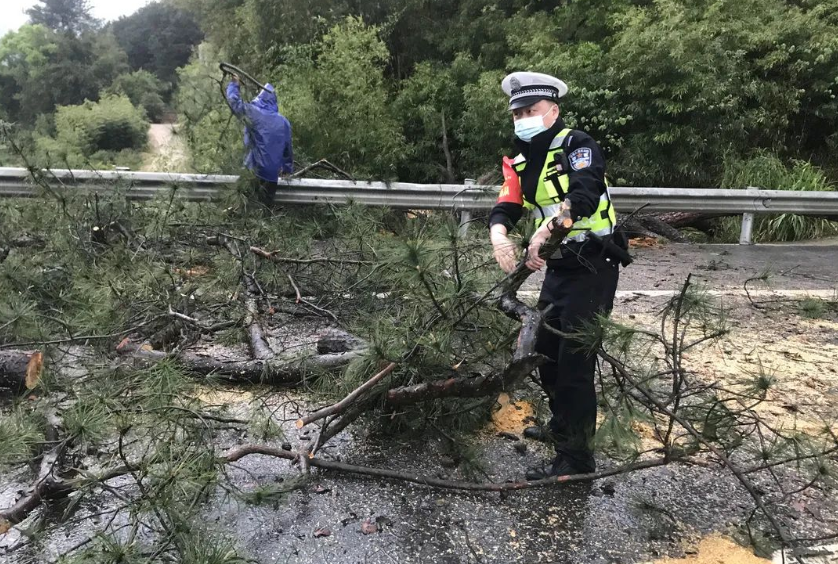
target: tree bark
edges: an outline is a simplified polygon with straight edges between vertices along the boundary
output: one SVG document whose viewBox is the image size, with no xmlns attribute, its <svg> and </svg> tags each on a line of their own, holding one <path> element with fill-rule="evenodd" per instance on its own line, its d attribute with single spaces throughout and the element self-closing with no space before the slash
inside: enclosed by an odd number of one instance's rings
<svg viewBox="0 0 838 564">
<path fill-rule="evenodd" d="M 38 351 L 0 350 L 0 388 L 8 389 L 17 394 L 22 393 L 26 390 L 34 388 L 40 378 L 43 364 L 43 355 Z"/>
<path fill-rule="evenodd" d="M 544 362 L 544 358 L 536 354 L 531 354 L 520 359 L 514 360 L 506 367 L 502 376 L 492 375 L 483 375 L 475 377 L 452 378 L 397 388 L 389 390 L 386 396 L 387 405 L 394 408 L 446 397 L 486 397 L 512 388 L 519 381 L 524 378 Z"/>
<path fill-rule="evenodd" d="M 304 382 L 309 374 L 316 371 L 333 371 L 344 367 L 350 362 L 364 353 L 363 349 L 339 353 L 310 356 L 284 357 L 280 356 L 268 359 L 241 360 L 188 351 L 171 354 L 163 351 L 145 350 L 135 345 L 127 345 L 119 349 L 120 354 L 129 359 L 133 359 L 143 362 L 159 362 L 167 358 L 177 359 L 188 371 L 198 375 L 222 377 L 234 382 L 260 383 L 294 385 Z"/>
<path fill-rule="evenodd" d="M 349 333 L 338 328 L 329 328 L 322 332 L 319 337 L 317 343 L 317 353 L 321 355 L 333 353 L 340 353 L 358 349 L 367 348 L 368 344 L 361 339 Z"/>
<path fill-rule="evenodd" d="M 249 337 L 249 344 L 251 353 L 256 360 L 264 361 L 271 359 L 276 355 L 267 342 L 259 318 L 259 309 L 257 299 L 260 293 L 256 282 L 253 277 L 247 274 L 243 274 L 243 280 L 247 293 L 245 300 L 247 312 L 245 323 Z"/>
<path fill-rule="evenodd" d="M 657 237 L 661 236 L 675 242 L 690 242 L 679 230 L 688 227 L 697 229 L 705 233 L 712 234 L 714 227 L 713 220 L 724 217 L 728 217 L 741 214 L 716 214 L 689 212 L 669 212 L 658 214 L 637 214 L 623 221 L 623 228 L 630 238 L 645 237 Z"/>
</svg>

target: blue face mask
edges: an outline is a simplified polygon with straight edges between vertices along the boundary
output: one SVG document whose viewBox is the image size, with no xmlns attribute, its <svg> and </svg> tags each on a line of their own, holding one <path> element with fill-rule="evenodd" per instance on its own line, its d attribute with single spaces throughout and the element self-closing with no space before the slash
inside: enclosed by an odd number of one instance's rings
<svg viewBox="0 0 838 564">
<path fill-rule="evenodd" d="M 541 116 L 534 116 L 517 120 L 514 124 L 515 133 L 518 138 L 525 142 L 530 142 L 533 137 L 547 130 L 549 128 L 544 125 L 544 119 L 549 111 Z"/>
</svg>

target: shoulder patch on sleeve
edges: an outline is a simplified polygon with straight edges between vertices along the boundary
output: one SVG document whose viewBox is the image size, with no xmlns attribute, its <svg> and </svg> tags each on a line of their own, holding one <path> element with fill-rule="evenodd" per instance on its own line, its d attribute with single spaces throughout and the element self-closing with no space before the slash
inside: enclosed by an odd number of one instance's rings
<svg viewBox="0 0 838 564">
<path fill-rule="evenodd" d="M 568 157 L 570 166 L 572 169 L 577 171 L 590 166 L 592 158 L 592 152 L 590 148 L 584 147 L 577 149 L 570 153 Z"/>
</svg>

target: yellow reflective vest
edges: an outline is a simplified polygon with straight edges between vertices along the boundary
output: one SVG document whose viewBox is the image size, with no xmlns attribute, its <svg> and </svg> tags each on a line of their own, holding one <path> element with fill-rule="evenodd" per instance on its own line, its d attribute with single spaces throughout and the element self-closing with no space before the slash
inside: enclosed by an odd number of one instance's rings
<svg viewBox="0 0 838 564">
<path fill-rule="evenodd" d="M 539 179 L 535 196 L 535 202 L 530 202 L 523 196 L 523 205 L 534 221 L 536 229 L 558 212 L 560 204 L 567 195 L 570 182 L 563 145 L 571 129 L 567 128 L 559 132 L 550 145 L 542 173 Z M 606 181 L 606 188 L 595 211 L 591 216 L 577 220 L 567 238 L 569 240 L 584 241 L 587 231 L 603 236 L 612 234 L 616 225 L 616 214 L 608 190 Z M 525 157 L 519 154 L 511 163 L 520 180 L 527 165 Z"/>
</svg>

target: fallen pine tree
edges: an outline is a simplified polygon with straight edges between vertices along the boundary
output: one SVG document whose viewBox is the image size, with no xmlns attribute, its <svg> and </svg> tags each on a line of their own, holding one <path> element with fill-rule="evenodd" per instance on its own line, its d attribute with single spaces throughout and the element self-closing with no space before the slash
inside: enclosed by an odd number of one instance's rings
<svg viewBox="0 0 838 564">
<path fill-rule="evenodd" d="M 752 474 L 796 467 L 814 483 L 837 449 L 834 437 L 817 436 L 801 447 L 800 438 L 770 425 L 753 408 L 766 400 L 770 382 L 757 378 L 747 391 L 704 381 L 690 370 L 685 353 L 724 334 L 714 304 L 688 281 L 662 311 L 659 331 L 620 326 L 607 320 L 584 330 L 593 350 L 599 350 L 604 369 L 600 384 L 605 417 L 597 440 L 614 461 L 600 472 L 559 481 L 476 483 L 421 475 L 406 468 L 369 467 L 331 459 L 323 452 L 333 439 L 354 426 L 384 424 L 393 429 L 421 426 L 431 434 L 435 426 L 493 403 L 499 392 L 514 392 L 544 359 L 533 351 L 542 313 L 516 295 L 531 273 L 522 265 L 504 278 L 494 266 L 482 233 L 461 240 L 456 222 L 440 215 L 402 214 L 353 207 L 272 217 L 163 200 L 139 207 L 121 200 L 68 199 L 38 202 L 2 224 L 12 230 L 26 226 L 44 246 L 13 248 L 3 262 L 0 290 L 7 306 L 0 321 L 0 348 L 11 386 L 21 391 L 36 345 L 49 358 L 51 349 L 84 344 L 93 356 L 73 378 L 56 371 L 48 384 L 4 412 L 0 463 L 32 467 L 31 483 L 10 506 L 0 509 L 0 530 L 32 519 L 44 503 L 87 495 L 116 495 L 126 519 L 149 529 L 154 551 L 180 551 L 181 527 L 194 535 L 201 505 L 229 465 L 247 456 L 268 456 L 289 461 L 305 473 L 314 468 L 470 491 L 509 491 L 587 481 L 668 464 L 705 464 L 728 470 L 752 496 L 765 529 L 782 545 L 800 544 L 779 511 L 785 498 L 752 483 Z M 242 385 L 295 386 L 315 394 L 296 410 L 297 444 L 278 437 L 276 413 L 260 404 L 246 418 L 201 404 L 197 388 L 219 379 Z M 764 435 L 779 445 L 797 445 L 795 455 L 781 447 L 756 460 L 747 452 Z M 633 425 L 647 425 L 656 445 L 646 450 L 634 440 Z M 90 449 L 108 463 L 92 469 L 79 464 Z M 227 427 L 247 439 L 245 446 L 216 436 Z M 91 225 L 122 225 L 93 239 Z"/>
</svg>

